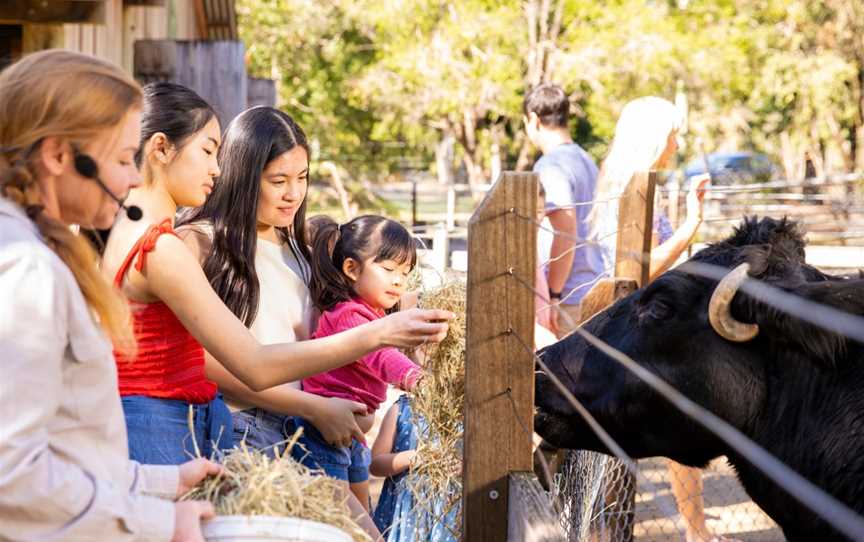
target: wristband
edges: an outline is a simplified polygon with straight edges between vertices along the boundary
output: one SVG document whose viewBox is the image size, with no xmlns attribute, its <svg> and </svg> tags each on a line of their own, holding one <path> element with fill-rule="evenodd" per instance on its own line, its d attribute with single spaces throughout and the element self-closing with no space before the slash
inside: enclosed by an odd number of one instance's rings
<svg viewBox="0 0 864 542">
<path fill-rule="evenodd" d="M 557 292 L 550 289 L 549 290 L 549 296 L 550 300 L 555 299 L 560 300 L 562 296 L 562 295 L 561 291 L 557 291 Z"/>
</svg>

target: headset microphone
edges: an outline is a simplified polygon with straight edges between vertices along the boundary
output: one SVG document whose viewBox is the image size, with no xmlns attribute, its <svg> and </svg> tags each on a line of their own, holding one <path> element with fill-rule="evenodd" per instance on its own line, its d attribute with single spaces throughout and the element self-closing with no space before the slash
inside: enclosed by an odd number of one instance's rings
<svg viewBox="0 0 864 542">
<path fill-rule="evenodd" d="M 78 174 L 84 177 L 96 181 L 103 191 L 116 201 L 120 207 L 124 209 L 128 218 L 133 221 L 141 220 L 143 214 L 141 208 L 133 205 L 128 206 L 107 187 L 100 178 L 98 172 L 98 167 L 94 159 L 88 155 L 81 153 L 75 148 L 74 157 L 74 167 Z"/>
</svg>

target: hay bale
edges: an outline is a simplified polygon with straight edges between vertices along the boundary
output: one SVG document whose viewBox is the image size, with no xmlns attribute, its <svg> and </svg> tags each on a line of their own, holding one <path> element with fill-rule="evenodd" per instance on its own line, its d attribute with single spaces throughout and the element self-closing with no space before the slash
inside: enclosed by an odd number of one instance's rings
<svg viewBox="0 0 864 542">
<path fill-rule="evenodd" d="M 180 500 L 207 500 L 214 504 L 217 515 L 293 517 L 320 522 L 334 526 L 350 534 L 355 542 L 367 542 L 371 540 L 352 517 L 338 482 L 295 461 L 289 454 L 301 434 L 301 429 L 294 434 L 283 454 L 275 459 L 257 450 L 249 448 L 244 442 L 218 459 L 223 468 L 220 475 L 208 478 L 190 492 L 183 496 Z"/>
<path fill-rule="evenodd" d="M 461 472 L 462 463 L 465 378 L 466 303 L 467 291 L 465 281 L 452 280 L 429 292 L 424 292 L 419 303 L 422 308 L 445 309 L 457 315 L 450 325 L 447 337 L 439 344 L 425 347 L 424 376 L 413 393 L 411 404 L 416 424 L 421 434 L 415 459 L 407 481 L 417 504 L 424 511 L 444 523 L 443 519 L 449 511 L 460 505 L 462 491 Z M 457 520 L 455 528 L 461 526 L 461 520 Z"/>
</svg>

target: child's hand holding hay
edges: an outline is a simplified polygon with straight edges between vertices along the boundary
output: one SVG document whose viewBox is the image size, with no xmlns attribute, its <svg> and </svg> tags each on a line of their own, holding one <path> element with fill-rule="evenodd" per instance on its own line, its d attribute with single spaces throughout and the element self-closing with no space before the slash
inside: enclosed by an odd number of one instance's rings
<svg viewBox="0 0 864 542">
<path fill-rule="evenodd" d="M 458 540 L 460 519 L 463 419 L 465 379 L 466 288 L 464 281 L 451 281 L 434 290 L 424 293 L 420 301 L 421 307 L 444 309 L 457 315 L 450 325 L 447 337 L 439 345 L 430 345 L 424 348 L 424 376 L 413 392 L 411 403 L 414 419 L 421 437 L 418 441 L 417 452 L 408 482 L 416 503 L 414 512 L 419 531 L 423 531 L 435 524 L 443 525 Z"/>
</svg>

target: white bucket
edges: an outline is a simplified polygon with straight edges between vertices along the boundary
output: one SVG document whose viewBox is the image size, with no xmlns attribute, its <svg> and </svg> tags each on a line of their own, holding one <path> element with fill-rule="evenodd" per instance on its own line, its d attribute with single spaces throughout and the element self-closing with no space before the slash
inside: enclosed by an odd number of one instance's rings
<svg viewBox="0 0 864 542">
<path fill-rule="evenodd" d="M 352 538 L 342 530 L 330 525 L 303 519 L 288 517 L 254 516 L 218 516 L 201 524 L 204 537 L 207 542 L 352 542 Z"/>
</svg>

